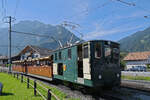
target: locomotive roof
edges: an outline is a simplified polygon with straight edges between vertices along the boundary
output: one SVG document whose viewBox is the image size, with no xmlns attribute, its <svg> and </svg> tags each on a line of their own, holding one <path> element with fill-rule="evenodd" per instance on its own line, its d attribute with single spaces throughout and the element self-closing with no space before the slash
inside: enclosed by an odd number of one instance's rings
<svg viewBox="0 0 150 100">
<path fill-rule="evenodd" d="M 103 42 L 107 41 L 105 42 L 110 42 L 114 43 L 118 45 L 121 45 L 117 42 L 116 42 L 109 40 L 87 40 L 89 41 L 85 41 L 80 43 L 74 44 L 71 46 L 64 46 L 66 47 L 56 49 L 51 52 L 51 53 L 56 51 L 68 48 L 79 45 L 84 44 L 90 42 L 98 42 L 102 41 L 100 42 L 105 41 Z"/>
<path fill-rule="evenodd" d="M 90 40 L 85 42 L 89 42 L 100 41 L 105 41 L 115 43 L 119 45 L 121 45 L 117 42 L 116 42 L 109 40 Z"/>
</svg>

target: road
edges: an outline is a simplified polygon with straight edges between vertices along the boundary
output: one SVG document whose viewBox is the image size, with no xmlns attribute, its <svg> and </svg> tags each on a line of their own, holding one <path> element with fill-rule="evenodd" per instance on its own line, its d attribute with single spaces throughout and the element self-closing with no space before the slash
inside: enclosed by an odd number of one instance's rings
<svg viewBox="0 0 150 100">
<path fill-rule="evenodd" d="M 124 75 L 135 76 L 139 76 L 150 77 L 150 72 L 139 72 L 127 71 L 122 71 L 121 74 Z"/>
</svg>

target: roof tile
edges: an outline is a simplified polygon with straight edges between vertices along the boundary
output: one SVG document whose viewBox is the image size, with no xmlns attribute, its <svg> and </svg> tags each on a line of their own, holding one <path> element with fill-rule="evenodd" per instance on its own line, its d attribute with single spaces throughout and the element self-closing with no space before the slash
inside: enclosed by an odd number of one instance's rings
<svg viewBox="0 0 150 100">
<path fill-rule="evenodd" d="M 150 56 L 150 51 L 147 51 L 143 52 L 133 52 L 128 54 L 123 60 L 127 61 L 130 60 L 145 60 L 149 58 Z"/>
</svg>

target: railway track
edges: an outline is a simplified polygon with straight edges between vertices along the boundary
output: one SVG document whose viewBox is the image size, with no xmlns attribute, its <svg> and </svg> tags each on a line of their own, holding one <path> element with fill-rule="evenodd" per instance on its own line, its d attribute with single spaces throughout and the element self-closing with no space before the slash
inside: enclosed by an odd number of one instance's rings
<svg viewBox="0 0 150 100">
<path fill-rule="evenodd" d="M 87 93 L 84 93 L 80 91 L 82 90 L 74 89 L 69 88 L 71 87 L 65 86 L 62 84 L 56 84 L 50 81 L 45 80 L 38 78 L 32 76 L 32 78 L 43 82 L 43 83 L 51 86 L 56 88 L 60 90 L 68 95 L 66 99 L 71 97 L 72 98 L 80 98 L 82 100 L 137 100 L 142 97 L 137 97 L 140 95 L 149 96 L 150 99 L 150 96 L 148 92 L 149 91 L 142 91 L 134 88 L 130 88 L 128 87 L 122 86 L 119 88 L 114 88 L 111 90 L 104 90 L 100 92 L 102 93 L 98 93 L 94 94 L 87 91 Z M 142 100 L 150 100 L 148 99 L 139 99 Z M 134 95 L 137 94 L 139 95 Z"/>
<path fill-rule="evenodd" d="M 108 93 L 106 93 L 103 91 L 100 92 L 102 93 L 96 93 L 94 94 L 89 91 L 86 91 L 86 93 L 81 92 L 81 90 L 77 89 L 73 89 L 67 86 L 65 86 L 62 84 L 55 84 L 55 83 L 48 80 L 38 78 L 33 76 L 27 75 L 28 76 L 32 78 L 33 79 L 39 80 L 40 81 L 47 85 L 51 85 L 49 86 L 54 87 L 60 90 L 68 95 L 66 99 L 71 97 L 72 98 L 80 98 L 82 100 L 123 100 L 119 97 Z"/>
<path fill-rule="evenodd" d="M 150 82 L 149 81 L 135 80 L 122 80 L 121 82 L 121 86 L 124 87 L 138 90 L 148 92 L 150 92 Z"/>
<path fill-rule="evenodd" d="M 115 88 L 111 90 L 105 90 L 100 93 L 95 94 L 87 93 L 86 94 L 81 92 L 81 90 L 74 89 L 73 91 L 70 87 L 65 86 L 61 84 L 56 84 L 50 81 L 42 79 L 36 77 L 30 76 L 31 78 L 41 81 L 45 84 L 50 85 L 52 87 L 58 88 L 60 90 L 68 95 L 66 99 L 71 97 L 74 98 L 80 98 L 82 100 L 149 100 L 150 96 L 149 91 L 146 91 L 141 89 L 130 87 L 126 84 L 128 86 L 124 86 L 126 85 L 119 87 L 121 88 Z M 122 80 L 127 83 L 133 82 L 131 83 L 137 83 L 140 81 Z M 145 84 L 149 84 L 150 86 L 150 83 L 149 82 L 145 82 L 143 81 L 140 83 Z M 144 99 L 138 99 L 141 98 L 141 94 L 143 97 L 144 95 Z M 133 84 L 131 85 L 135 87 Z M 147 99 L 145 99 L 146 96 Z"/>
</svg>

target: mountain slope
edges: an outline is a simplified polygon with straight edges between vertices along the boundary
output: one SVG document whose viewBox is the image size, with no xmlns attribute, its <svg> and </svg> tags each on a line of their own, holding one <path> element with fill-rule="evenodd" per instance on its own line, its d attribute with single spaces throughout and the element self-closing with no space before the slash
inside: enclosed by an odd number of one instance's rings
<svg viewBox="0 0 150 100">
<path fill-rule="evenodd" d="M 133 52 L 138 51 L 150 51 L 150 27 L 142 31 L 137 32 L 132 35 L 127 37 L 120 40 L 119 42 L 121 45 L 121 51 Z"/>
<path fill-rule="evenodd" d="M 28 20 L 24 21 L 20 21 L 19 23 L 15 24 L 12 26 L 12 30 L 23 32 L 29 33 L 28 32 L 32 33 L 45 35 L 52 36 L 57 40 L 59 39 L 62 43 L 63 44 L 65 44 L 70 38 L 73 33 L 70 32 L 70 31 L 63 27 L 58 25 L 56 26 L 54 26 L 37 21 L 31 21 Z M 58 47 L 59 45 L 53 39 L 46 37 L 38 37 L 22 34 L 12 33 L 12 53 L 15 54 L 17 53 L 27 45 L 34 45 L 50 49 L 54 49 Z M 6 55 L 8 51 L 8 49 L 6 45 L 8 45 L 8 28 L 1 28 L 0 31 L 0 37 L 3 37 L 1 38 L 0 47 L 0 54 L 4 54 Z M 73 38 L 72 42 L 79 40 L 79 38 L 74 35 Z"/>
</svg>

